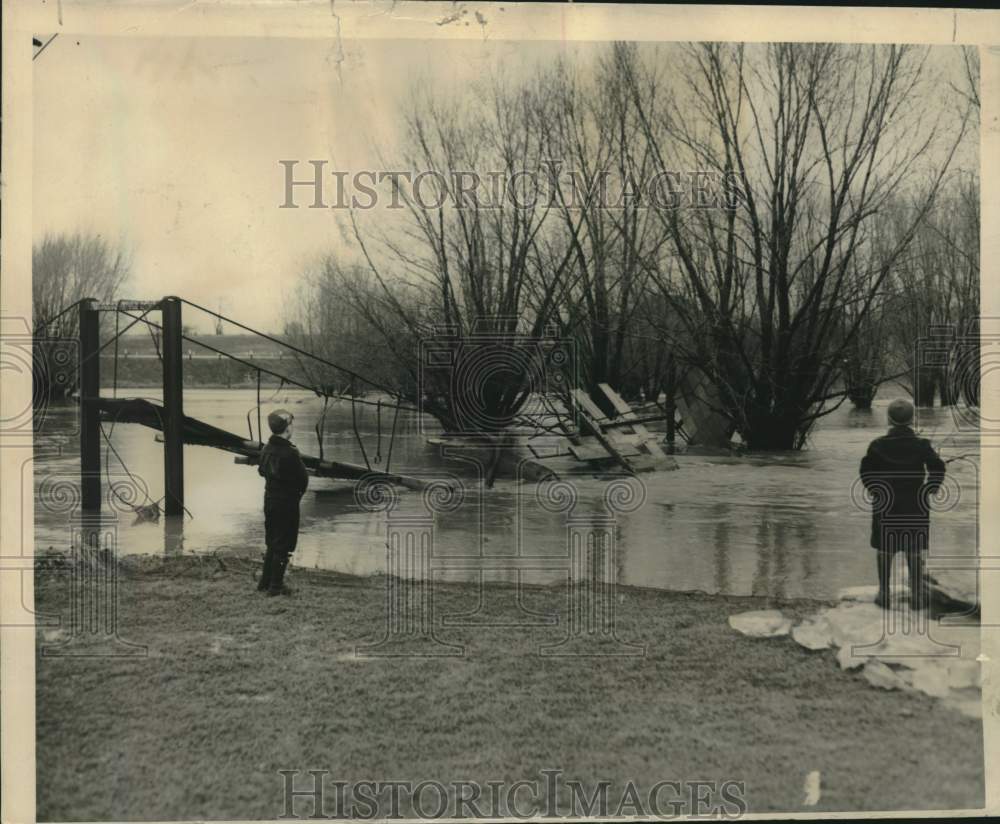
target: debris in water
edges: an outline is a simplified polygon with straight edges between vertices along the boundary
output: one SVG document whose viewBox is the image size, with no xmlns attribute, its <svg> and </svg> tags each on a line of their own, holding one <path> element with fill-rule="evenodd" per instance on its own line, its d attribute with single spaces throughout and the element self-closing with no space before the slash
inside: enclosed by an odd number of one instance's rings
<svg viewBox="0 0 1000 824">
<path fill-rule="evenodd" d="M 788 634 L 791 628 L 791 620 L 783 615 L 779 610 L 756 610 L 730 616 L 728 620 L 731 627 L 741 633 L 750 637 L 767 638 L 783 636 Z"/>
</svg>

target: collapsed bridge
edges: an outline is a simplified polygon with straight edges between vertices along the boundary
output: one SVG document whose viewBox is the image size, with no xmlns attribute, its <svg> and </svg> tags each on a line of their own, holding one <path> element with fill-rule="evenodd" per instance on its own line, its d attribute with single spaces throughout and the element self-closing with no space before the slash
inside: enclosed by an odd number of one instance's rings
<svg viewBox="0 0 1000 824">
<path fill-rule="evenodd" d="M 167 516 L 182 515 L 184 511 L 184 445 L 204 446 L 236 454 L 238 463 L 255 465 L 264 446 L 260 418 L 260 375 L 267 374 L 286 384 L 308 390 L 327 400 L 345 397 L 321 387 L 312 386 L 216 348 L 183 333 L 182 305 L 186 304 L 255 335 L 288 348 L 299 356 L 309 358 L 383 391 L 391 391 L 354 372 L 183 298 L 168 296 L 158 301 L 120 301 L 102 304 L 87 298 L 70 305 L 36 329 L 35 334 L 59 317 L 76 308 L 79 316 L 79 383 L 81 482 L 81 505 L 84 510 L 100 510 L 102 498 L 101 475 L 101 440 L 111 442 L 102 427 L 103 422 L 140 424 L 161 432 L 164 445 L 164 511 Z M 245 365 L 257 373 L 257 432 L 254 438 L 252 423 L 248 438 L 185 415 L 183 409 L 183 340 Z M 117 364 L 119 339 L 139 322 L 162 333 L 155 349 L 163 365 L 162 404 L 145 399 L 117 397 Z M 323 459 L 321 438 L 320 456 L 302 455 L 307 471 L 316 476 L 351 481 L 366 479 L 379 480 L 413 489 L 424 489 L 427 484 L 419 479 L 349 463 Z M 114 397 L 101 397 L 100 354 L 112 344 L 115 349 Z M 100 312 L 115 312 L 115 334 L 102 344 L 100 340 Z M 156 310 L 161 313 L 162 325 L 151 321 L 147 316 Z M 120 329 L 120 317 L 132 318 L 132 322 Z M 397 414 L 403 407 L 397 398 L 394 408 Z M 351 403 L 368 402 L 349 396 Z"/>
</svg>

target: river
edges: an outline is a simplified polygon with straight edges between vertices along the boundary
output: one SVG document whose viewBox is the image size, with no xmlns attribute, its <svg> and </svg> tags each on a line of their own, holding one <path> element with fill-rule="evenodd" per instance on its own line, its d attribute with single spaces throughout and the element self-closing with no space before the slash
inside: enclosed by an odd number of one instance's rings
<svg viewBox="0 0 1000 824">
<path fill-rule="evenodd" d="M 826 598 L 842 587 L 875 582 L 874 556 L 868 545 L 869 517 L 854 490 L 859 462 L 869 441 L 885 431 L 886 398 L 879 398 L 870 413 L 844 406 L 817 422 L 807 449 L 798 453 L 735 457 L 678 455 L 679 470 L 640 474 L 645 500 L 633 512 L 615 512 L 617 531 L 615 569 L 620 584 L 741 595 Z M 471 464 L 444 460 L 426 438 L 436 429 L 410 414 L 400 414 L 392 447 L 391 470 L 427 478 L 457 475 L 465 494 L 452 511 L 436 513 L 433 522 L 434 575 L 468 580 L 471 559 L 487 560 L 487 578 L 515 579 L 518 566 L 527 580 L 552 581 L 560 577 L 558 559 L 567 555 L 567 513 L 547 509 L 538 502 L 536 485 L 501 479 L 493 489 L 482 489 Z M 237 552 L 259 557 L 263 542 L 262 481 L 254 468 L 236 464 L 231 454 L 204 447 L 185 447 L 186 518 L 147 522 L 124 510 L 118 517 L 117 538 L 120 553 Z M 302 505 L 301 535 L 292 564 L 363 575 L 386 570 L 386 513 L 366 510 L 342 483 L 314 477 Z M 919 411 L 919 428 L 949 460 L 949 502 L 932 517 L 931 564 L 975 555 L 977 542 L 979 438 L 969 414 L 936 409 Z M 48 410 L 35 439 L 34 469 L 36 554 L 69 551 L 71 516 L 64 506 L 50 504 L 52 484 L 78 485 L 79 464 L 76 407 L 66 406 Z M 128 481 L 121 462 L 155 500 L 163 491 L 162 447 L 150 429 L 130 424 L 104 425 L 115 451 L 102 447 L 112 482 Z M 185 414 L 240 434 L 257 425 L 256 394 L 253 390 L 186 389 Z M 294 441 L 304 453 L 318 454 L 315 426 L 323 403 L 307 393 L 265 393 L 264 413 L 281 404 L 296 414 Z M 342 402 L 329 407 L 324 430 L 325 457 L 363 464 L 350 404 Z M 373 468 L 384 468 L 388 458 L 393 412 L 372 407 L 356 407 L 357 430 Z M 572 478 L 577 500 L 571 516 L 605 514 L 606 478 Z M 392 517 L 426 514 L 422 493 L 402 490 Z M 160 398 L 156 390 L 118 389 L 118 396 Z"/>
</svg>

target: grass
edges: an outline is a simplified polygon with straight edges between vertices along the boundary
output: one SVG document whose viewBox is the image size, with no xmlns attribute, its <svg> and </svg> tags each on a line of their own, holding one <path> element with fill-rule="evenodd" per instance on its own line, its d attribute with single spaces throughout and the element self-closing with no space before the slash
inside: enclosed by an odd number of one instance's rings
<svg viewBox="0 0 1000 824">
<path fill-rule="evenodd" d="M 466 645 L 462 657 L 357 659 L 354 647 L 379 641 L 385 627 L 385 581 L 295 570 L 293 598 L 268 599 L 253 591 L 250 566 L 236 561 L 181 558 L 124 567 L 119 586 L 119 634 L 148 648 L 146 657 L 117 659 L 39 656 L 37 670 L 38 820 L 276 818 L 283 810 L 281 770 L 329 769 L 329 780 L 539 781 L 542 769 L 560 769 L 566 779 L 612 782 L 614 800 L 629 779 L 644 792 L 661 780 L 742 780 L 750 812 L 802 810 L 806 774 L 817 770 L 822 778 L 818 811 L 979 808 L 984 794 L 981 725 L 923 695 L 883 692 L 838 667 L 831 653 L 805 651 L 788 638 L 749 641 L 726 624 L 730 613 L 762 607 L 760 600 L 624 589 L 617 605 L 619 638 L 647 645 L 644 657 L 566 658 L 538 656 L 538 646 L 558 640 L 561 627 L 441 627 L 441 640 Z M 478 591 L 469 584 L 435 584 L 435 615 L 468 612 L 477 605 Z M 66 609 L 67 576 L 42 572 L 35 587 L 39 611 L 59 614 Z M 541 611 L 561 608 L 565 595 L 552 588 L 528 589 L 524 603 Z M 510 603 L 513 591 L 496 585 L 489 597 Z M 802 604 L 774 604 L 798 615 L 811 610 Z M 492 614 L 519 615 L 507 606 Z"/>
</svg>

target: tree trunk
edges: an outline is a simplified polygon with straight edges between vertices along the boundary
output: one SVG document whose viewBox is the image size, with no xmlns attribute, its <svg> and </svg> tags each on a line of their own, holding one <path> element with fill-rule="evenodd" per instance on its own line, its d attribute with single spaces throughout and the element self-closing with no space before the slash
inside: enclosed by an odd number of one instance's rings
<svg viewBox="0 0 1000 824">
<path fill-rule="evenodd" d="M 775 412 L 769 409 L 765 409 L 752 412 L 749 417 L 749 431 L 742 433 L 749 449 L 753 451 L 792 450 L 797 447 L 798 423 L 798 416 L 787 413 Z"/>
<path fill-rule="evenodd" d="M 936 371 L 924 367 L 914 369 L 913 380 L 913 399 L 915 406 L 923 408 L 930 408 L 934 407 L 935 389 L 939 379 Z"/>
<path fill-rule="evenodd" d="M 866 382 L 852 387 L 848 392 L 849 399 L 856 409 L 868 410 L 871 409 L 877 387 L 874 382 Z"/>
<path fill-rule="evenodd" d="M 942 407 L 948 407 L 952 406 L 956 403 L 956 399 L 953 394 L 948 370 L 944 369 L 939 373 L 938 389 L 940 401 Z"/>
</svg>

